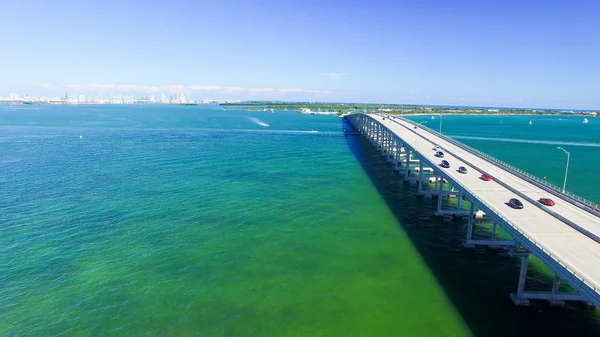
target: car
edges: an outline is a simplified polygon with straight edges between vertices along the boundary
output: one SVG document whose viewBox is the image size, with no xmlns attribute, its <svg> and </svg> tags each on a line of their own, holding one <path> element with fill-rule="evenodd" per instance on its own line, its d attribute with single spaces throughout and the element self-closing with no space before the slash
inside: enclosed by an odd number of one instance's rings
<svg viewBox="0 0 600 337">
<path fill-rule="evenodd" d="M 438 145 L 434 145 L 433 150 L 435 150 L 436 151 L 440 149 L 440 146 Z"/>
<path fill-rule="evenodd" d="M 444 153 L 440 151 L 437 151 L 435 155 L 437 157 L 442 158 L 444 157 Z"/>
<path fill-rule="evenodd" d="M 491 181 L 492 179 L 490 175 L 486 173 L 484 173 L 481 177 L 482 180 L 487 181 Z"/>
<path fill-rule="evenodd" d="M 458 172 L 464 174 L 468 173 L 467 172 L 467 168 L 463 166 L 461 166 L 458 168 Z"/>
<path fill-rule="evenodd" d="M 549 206 L 554 206 L 555 204 L 555 203 L 552 199 L 546 198 L 540 198 L 538 201 L 544 205 Z"/>
<path fill-rule="evenodd" d="M 509 201 L 509 206 L 515 209 L 523 209 L 524 206 L 523 205 L 520 200 L 519 200 L 515 198 L 511 198 Z"/>
<path fill-rule="evenodd" d="M 450 166 L 449 162 L 445 160 L 442 160 L 440 166 L 444 168 L 449 168 Z"/>
</svg>

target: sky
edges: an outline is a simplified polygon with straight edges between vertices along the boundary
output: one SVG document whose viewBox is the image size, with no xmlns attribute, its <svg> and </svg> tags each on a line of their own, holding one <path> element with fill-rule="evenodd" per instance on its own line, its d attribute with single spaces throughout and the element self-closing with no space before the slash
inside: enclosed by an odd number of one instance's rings
<svg viewBox="0 0 600 337">
<path fill-rule="evenodd" d="M 190 93 L 193 99 L 253 99 L 319 101 L 590 109 L 600 109 L 600 1 L 594 0 L 452 0 L 331 1 L 325 0 L 277 1 L 273 0 L 215 1 L 194 0 L 149 1 L 115 0 L 61 1 L 0 0 L 0 96 L 16 93 L 22 96 L 100 94 L 152 95 Z"/>
</svg>

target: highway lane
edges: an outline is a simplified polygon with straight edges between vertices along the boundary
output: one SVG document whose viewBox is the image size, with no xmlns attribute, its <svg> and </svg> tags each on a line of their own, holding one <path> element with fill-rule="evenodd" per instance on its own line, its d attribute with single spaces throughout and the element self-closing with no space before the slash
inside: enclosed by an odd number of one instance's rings
<svg viewBox="0 0 600 337">
<path fill-rule="evenodd" d="M 442 139 L 433 133 L 425 129 L 419 128 L 415 130 L 418 134 L 427 138 L 441 146 L 449 150 L 466 162 L 473 164 L 485 172 L 509 185 L 530 198 L 537 201 L 541 198 L 552 198 L 552 195 L 541 188 L 521 178 L 470 152 L 466 151 L 455 145 Z M 588 231 L 600 237 L 600 218 L 593 215 L 568 202 L 558 198 L 554 198 L 556 206 L 542 206 L 568 219 Z M 410 123 L 402 120 L 394 120 L 397 122 L 408 127 L 412 127 Z"/>
<path fill-rule="evenodd" d="M 535 186 L 472 154 L 467 152 L 421 128 L 414 130 L 412 124 L 405 121 L 397 120 L 401 125 L 377 115 L 369 115 L 397 134 L 408 144 L 433 163 L 438 163 L 438 169 L 442 170 L 494 212 L 506 220 L 512 226 L 526 236 L 535 244 L 560 263 L 576 274 L 600 294 L 600 244 L 574 229 L 555 217 L 527 201 L 520 198 L 524 205 L 523 209 L 514 209 L 506 205 L 510 198 L 518 197 L 515 193 L 494 181 L 487 182 L 479 178 L 483 174 L 465 162 L 470 162 L 484 170 L 493 177 L 497 177 L 505 183 L 535 199 L 546 196 L 546 192 Z M 590 222 L 585 225 L 596 230 L 599 224 L 588 217 L 586 212 L 573 206 L 577 211 L 566 206 L 557 208 L 566 218 L 585 219 Z M 441 159 L 436 157 L 433 148 L 436 143 L 454 154 L 447 153 L 444 159 L 448 160 L 452 166 L 448 169 L 444 169 L 439 166 Z M 466 174 L 457 173 L 458 166 L 465 166 L 470 171 Z M 415 131 L 426 139 L 415 135 Z"/>
</svg>

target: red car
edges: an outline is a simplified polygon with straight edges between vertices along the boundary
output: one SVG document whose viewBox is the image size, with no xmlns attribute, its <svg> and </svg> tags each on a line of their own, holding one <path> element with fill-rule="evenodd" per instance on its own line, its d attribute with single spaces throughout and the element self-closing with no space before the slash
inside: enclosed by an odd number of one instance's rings
<svg viewBox="0 0 600 337">
<path fill-rule="evenodd" d="M 482 180 L 487 181 L 491 181 L 492 179 L 490 175 L 486 173 L 484 173 L 481 177 Z"/>
<path fill-rule="evenodd" d="M 540 201 L 539 202 L 547 206 L 554 206 L 555 204 L 556 203 L 552 200 L 548 198 L 542 198 L 538 200 Z"/>
</svg>

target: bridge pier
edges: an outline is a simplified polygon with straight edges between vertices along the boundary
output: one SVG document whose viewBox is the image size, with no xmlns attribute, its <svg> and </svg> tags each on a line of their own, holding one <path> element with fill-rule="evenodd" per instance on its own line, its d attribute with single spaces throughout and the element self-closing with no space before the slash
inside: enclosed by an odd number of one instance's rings
<svg viewBox="0 0 600 337">
<path fill-rule="evenodd" d="M 418 193 L 420 194 L 422 190 L 423 180 L 423 162 L 420 158 L 419 163 L 419 172 L 418 189 Z"/>
<path fill-rule="evenodd" d="M 410 156 L 411 152 L 410 149 L 406 149 L 405 164 L 404 176 L 404 180 L 408 180 L 407 179 L 409 175 L 410 161 Z"/>
<path fill-rule="evenodd" d="M 489 248 L 496 249 L 503 247 L 514 247 L 517 243 L 513 240 L 496 240 L 497 228 L 497 224 L 495 221 L 492 225 L 492 231 L 490 240 L 482 239 L 472 239 L 472 235 L 475 224 L 476 215 L 475 210 L 475 205 L 471 202 L 467 227 L 466 239 L 462 244 L 463 248 L 469 249 L 473 249 L 477 246 L 485 246 Z"/>
<path fill-rule="evenodd" d="M 396 149 L 394 159 L 394 170 L 398 171 L 399 169 L 400 160 L 400 156 L 402 152 L 403 148 L 403 144 L 399 144 L 401 143 L 398 141 L 396 143 Z"/>
<path fill-rule="evenodd" d="M 443 191 L 443 179 L 440 179 L 439 186 L 437 193 L 438 200 L 437 201 L 437 208 L 433 215 L 438 216 L 444 216 L 448 215 L 457 216 L 465 216 L 469 215 L 469 211 L 464 211 L 459 209 L 460 206 L 455 209 L 451 210 L 442 210 L 442 200 L 444 196 L 451 197 L 459 197 L 458 202 L 460 204 L 461 195 L 460 197 L 461 191 L 454 191 L 452 186 L 450 191 Z"/>
<path fill-rule="evenodd" d="M 579 293 L 574 293 L 560 292 L 560 276 L 557 274 L 554 275 L 552 288 L 550 292 L 544 291 L 526 291 L 525 288 L 526 279 L 529 257 L 529 251 L 522 251 L 520 252 L 510 252 L 511 256 L 521 257 L 521 264 L 517 290 L 517 292 L 510 294 L 510 298 L 516 306 L 527 306 L 530 304 L 530 300 L 544 300 L 553 306 L 564 306 L 566 301 L 573 301 L 580 302 L 589 308 L 595 307 L 590 303 Z"/>
</svg>

